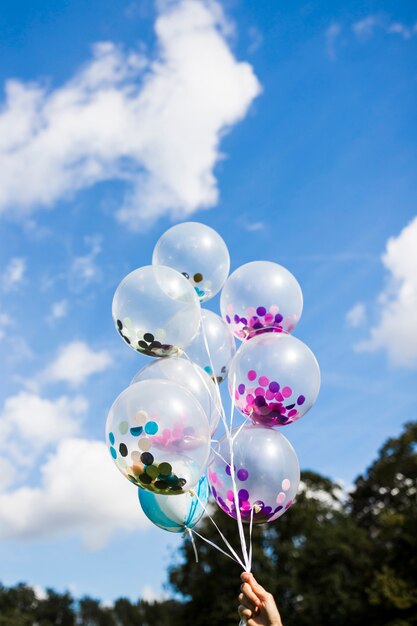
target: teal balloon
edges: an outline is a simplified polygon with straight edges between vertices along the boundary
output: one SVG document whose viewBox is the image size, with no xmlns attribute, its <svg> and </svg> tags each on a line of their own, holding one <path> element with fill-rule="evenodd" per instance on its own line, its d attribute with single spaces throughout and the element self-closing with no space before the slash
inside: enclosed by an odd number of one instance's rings
<svg viewBox="0 0 417 626">
<path fill-rule="evenodd" d="M 209 486 L 206 477 L 202 476 L 194 490 L 197 494 L 198 498 L 189 492 L 173 496 L 167 496 L 153 493 L 140 488 L 138 490 L 139 501 L 143 511 L 150 521 L 160 528 L 169 532 L 180 533 L 189 528 L 193 528 L 198 522 L 204 514 L 204 508 L 207 504 L 209 496 Z"/>
</svg>

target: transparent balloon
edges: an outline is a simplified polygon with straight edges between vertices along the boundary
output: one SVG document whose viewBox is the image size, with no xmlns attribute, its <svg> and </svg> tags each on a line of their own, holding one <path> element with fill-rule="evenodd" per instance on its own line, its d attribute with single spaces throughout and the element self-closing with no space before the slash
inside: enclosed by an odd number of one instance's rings
<svg viewBox="0 0 417 626">
<path fill-rule="evenodd" d="M 200 403 L 205 413 L 209 419 L 211 435 L 214 433 L 218 425 L 220 417 L 220 402 L 217 390 L 209 375 L 202 368 L 184 358 L 174 357 L 155 360 L 140 370 L 135 376 L 131 382 L 134 383 L 144 380 L 159 379 L 168 380 L 186 387 Z"/>
<path fill-rule="evenodd" d="M 202 309 L 201 316 L 201 324 L 199 332 L 190 345 L 186 347 L 185 351 L 188 356 L 199 365 L 214 379 L 219 383 L 226 379 L 230 363 L 236 351 L 235 340 L 227 325 L 221 317 L 209 310 Z M 206 344 L 204 337 L 206 337 L 207 347 Z"/>
<path fill-rule="evenodd" d="M 171 267 L 184 275 L 190 282 L 202 302 L 208 300 L 220 291 L 228 275 L 230 267 L 230 259 L 228 249 L 224 241 L 216 231 L 204 224 L 193 222 L 185 222 L 176 225 L 165 232 L 158 241 L 154 249 L 152 261 L 154 265 L 163 265 Z"/>
<path fill-rule="evenodd" d="M 230 394 L 234 394 L 235 404 L 241 413 L 257 423 L 269 426 L 281 426 L 289 424 L 299 419 L 310 409 L 316 400 L 320 387 L 320 371 L 318 363 L 312 351 L 300 340 L 290 335 L 272 333 L 259 335 L 242 344 L 231 363 L 228 380 Z"/>
<path fill-rule="evenodd" d="M 284 267 L 275 263 L 267 261 L 255 261 L 241 266 L 232 273 L 226 282 L 221 295 L 221 314 L 236 337 L 243 340 L 264 332 L 291 332 L 298 322 L 301 316 L 303 305 L 302 291 L 299 284 L 293 275 Z"/>
<path fill-rule="evenodd" d="M 249 523 L 252 515 L 254 523 L 272 522 L 281 516 L 293 503 L 299 486 L 300 472 L 297 456 L 291 444 L 279 431 L 261 426 L 248 424 L 244 426 L 234 441 L 234 468 L 231 467 L 229 442 L 226 437 L 220 441 L 211 457 L 208 469 L 208 477 L 212 493 L 219 507 L 231 517 L 236 518 L 236 509 L 233 492 L 232 471 L 233 471 L 237 488 L 240 513 L 243 521 Z M 236 435 L 237 428 L 231 433 Z"/>
<path fill-rule="evenodd" d="M 182 533 L 188 529 L 192 529 L 196 525 L 203 515 L 209 498 L 209 488 L 207 478 L 203 476 L 191 494 L 190 492 L 178 495 L 175 498 L 164 495 L 155 494 L 139 488 L 138 493 L 139 501 L 143 511 L 150 521 L 160 528 L 167 531 L 175 533 Z"/>
<path fill-rule="evenodd" d="M 198 334 L 201 312 L 198 297 L 188 281 L 179 273 L 169 267 L 159 266 L 145 266 L 131 272 L 121 282 L 117 288 L 113 300 L 112 313 L 117 330 L 126 343 L 135 350 L 148 356 L 158 357 L 178 354 Z"/>
<path fill-rule="evenodd" d="M 119 471 L 134 484 L 145 489 L 159 494 L 174 495 L 186 492 L 195 486 L 205 471 L 210 450 L 210 433 L 208 419 L 197 399 L 184 387 L 165 380 L 146 380 L 131 385 L 120 394 L 112 406 L 108 415 L 106 426 L 106 441 L 111 455 Z"/>
</svg>

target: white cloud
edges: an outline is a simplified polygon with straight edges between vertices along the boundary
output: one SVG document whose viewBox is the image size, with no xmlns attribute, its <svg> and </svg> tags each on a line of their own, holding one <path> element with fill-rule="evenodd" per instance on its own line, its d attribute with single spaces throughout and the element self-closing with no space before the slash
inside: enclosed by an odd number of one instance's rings
<svg viewBox="0 0 417 626">
<path fill-rule="evenodd" d="M 352 24 L 352 29 L 357 38 L 364 41 L 371 38 L 374 34 L 376 29 L 378 28 L 382 29 L 385 33 L 392 35 L 399 35 L 405 40 L 407 40 L 417 33 L 417 23 L 410 27 L 401 22 L 390 21 L 386 18 L 380 15 L 371 15 Z"/>
<path fill-rule="evenodd" d="M 0 311 L 0 340 L 3 339 L 6 334 L 7 327 L 11 326 L 12 325 L 12 321 L 9 315 L 6 313 Z"/>
<path fill-rule="evenodd" d="M 0 457 L 0 492 L 4 490 L 10 486 L 14 481 L 16 477 L 16 469 L 12 462 L 4 458 Z"/>
<path fill-rule="evenodd" d="M 248 53 L 253 53 L 261 47 L 263 43 L 263 36 L 259 29 L 255 26 L 251 26 L 248 31 L 249 38 L 250 40 L 250 44 L 248 48 Z"/>
<path fill-rule="evenodd" d="M 409 28 L 400 22 L 394 22 L 389 24 L 386 31 L 390 34 L 395 34 L 400 35 L 404 39 L 409 39 L 412 37 L 414 28 Z"/>
<path fill-rule="evenodd" d="M 68 276 L 70 287 L 73 291 L 80 291 L 91 283 L 99 281 L 101 277 L 101 271 L 99 267 L 96 263 L 96 259 L 102 249 L 100 236 L 85 237 L 85 242 L 89 249 L 89 250 L 85 255 L 77 256 L 73 259 L 70 267 Z"/>
<path fill-rule="evenodd" d="M 94 351 L 85 343 L 81 341 L 74 341 L 61 347 L 55 359 L 35 378 L 34 382 L 65 382 L 75 387 L 84 383 L 92 375 L 106 370 L 112 363 L 112 358 L 110 354 L 107 350 Z"/>
<path fill-rule="evenodd" d="M 326 52 L 328 57 L 332 61 L 336 59 L 336 42 L 340 35 L 342 31 L 340 24 L 333 22 L 327 29 L 325 33 L 326 47 Z"/>
<path fill-rule="evenodd" d="M 22 487 L 10 492 L 0 494 L 0 539 L 22 539 L 31 540 L 77 534 L 89 549 L 98 549 L 103 547 L 115 532 L 132 531 L 149 524 L 140 508 L 137 497 L 137 490 L 115 469 L 104 442 L 81 439 L 66 439 L 59 444 L 56 451 L 41 468 L 41 483 L 39 487 Z"/>
<path fill-rule="evenodd" d="M 44 589 L 46 588 L 36 584 L 31 586 L 35 594 L 35 597 L 40 601 L 46 600 L 49 596 L 48 592 Z"/>
<path fill-rule="evenodd" d="M 371 15 L 352 24 L 352 29 L 355 35 L 360 39 L 365 40 L 371 37 L 374 33 L 375 28 L 381 24 L 381 18 L 376 15 Z"/>
<path fill-rule="evenodd" d="M 16 466 L 29 467 L 35 462 L 38 455 L 46 448 L 58 442 L 63 438 L 77 434 L 80 428 L 80 422 L 86 413 L 88 406 L 87 400 L 80 396 L 72 398 L 65 396 L 52 400 L 33 393 L 23 391 L 7 398 L 0 413 L 0 451 L 4 459 L 12 460 Z"/>
<path fill-rule="evenodd" d="M 51 206 L 61 199 L 100 181 L 118 179 L 127 182 L 128 191 L 117 217 L 133 229 L 140 229 L 144 223 L 166 213 L 184 217 L 200 208 L 213 206 L 217 202 L 218 190 L 213 170 L 220 157 L 219 144 L 224 133 L 245 116 L 252 101 L 260 92 L 260 85 L 250 65 L 235 58 L 225 38 L 225 31 L 230 30 L 219 3 L 196 0 L 183 0 L 176 3 L 167 3 L 156 21 L 157 53 L 152 59 L 137 52 L 126 51 L 110 42 L 98 43 L 93 50 L 93 58 L 65 84 L 53 90 L 39 83 L 8 80 L 5 85 L 5 102 L 0 115 L 0 211 L 12 210 L 24 215 L 42 206 Z"/>
<path fill-rule="evenodd" d="M 349 325 L 350 326 L 355 328 L 361 325 L 365 322 L 366 318 L 366 308 L 364 304 L 360 302 L 356 304 L 347 312 L 346 316 L 346 320 Z"/>
<path fill-rule="evenodd" d="M 149 603 L 154 603 L 158 601 L 163 601 L 167 596 L 163 592 L 155 590 L 149 583 L 142 588 L 140 595 L 141 599 Z"/>
<path fill-rule="evenodd" d="M 392 364 L 407 367 L 417 367 L 417 220 L 416 216 L 400 233 L 397 237 L 392 237 L 388 240 L 385 253 L 381 259 L 389 274 L 387 285 L 378 298 L 377 307 L 380 312 L 378 322 L 371 330 L 369 339 L 360 343 L 355 347 L 360 351 L 373 351 L 382 349 L 386 351 Z"/>
<path fill-rule="evenodd" d="M 264 229 L 265 225 L 263 222 L 259 221 L 255 222 L 249 222 L 244 225 L 245 229 L 249 232 L 254 232 L 259 231 Z"/>
<path fill-rule="evenodd" d="M 3 273 L 2 278 L 2 286 L 5 291 L 10 291 L 19 285 L 23 280 L 26 269 L 26 262 L 24 258 L 14 257 L 10 261 Z"/>
<path fill-rule="evenodd" d="M 56 302 L 52 304 L 50 315 L 48 317 L 48 321 L 51 322 L 61 319 L 67 316 L 68 312 L 68 301 L 64 299 Z"/>
</svg>

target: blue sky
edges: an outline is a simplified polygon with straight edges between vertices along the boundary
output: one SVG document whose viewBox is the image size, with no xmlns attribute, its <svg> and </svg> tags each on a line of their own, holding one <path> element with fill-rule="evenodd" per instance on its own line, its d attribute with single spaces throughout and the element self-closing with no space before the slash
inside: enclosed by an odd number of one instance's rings
<svg viewBox="0 0 417 626">
<path fill-rule="evenodd" d="M 119 596 L 158 595 L 166 578 L 166 567 L 181 539 L 147 526 L 138 510 L 135 491 L 113 468 L 102 443 L 106 413 L 114 399 L 146 361 L 122 345 L 111 320 L 111 299 L 118 282 L 131 269 L 150 263 L 153 247 L 161 233 L 175 222 L 190 218 L 209 224 L 223 236 L 230 250 L 232 269 L 248 261 L 265 258 L 285 265 L 298 278 L 304 293 L 304 312 L 295 334 L 313 348 L 322 369 L 322 391 L 312 412 L 284 431 L 297 450 L 301 465 L 349 483 L 370 463 L 382 443 L 416 415 L 417 328 L 414 317 L 417 293 L 416 102 L 417 7 L 408 2 L 276 2 L 172 3 L 91 1 L 87 3 L 48 0 L 41 3 L 5 2 L 1 16 L 0 205 L 0 345 L 2 354 L 0 392 L 0 580 L 7 584 L 22 580 L 41 587 L 69 588 L 78 596 L 88 592 L 107 601 Z M 218 297 L 208 304 L 218 312 Z"/>
</svg>

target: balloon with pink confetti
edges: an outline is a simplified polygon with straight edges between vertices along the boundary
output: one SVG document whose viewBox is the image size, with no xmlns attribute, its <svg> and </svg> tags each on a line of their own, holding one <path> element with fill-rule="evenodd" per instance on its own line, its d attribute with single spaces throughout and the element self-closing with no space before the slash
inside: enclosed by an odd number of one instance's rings
<svg viewBox="0 0 417 626">
<path fill-rule="evenodd" d="M 298 322 L 301 316 L 303 305 L 302 291 L 298 282 L 295 278 L 285 267 L 270 261 L 254 261 L 241 266 L 232 273 L 227 280 L 221 294 L 221 313 L 223 318 L 230 327 L 235 336 L 241 340 L 250 338 L 265 332 L 291 332 Z"/>
<path fill-rule="evenodd" d="M 311 408 L 316 400 L 320 386 L 320 371 L 318 363 L 312 351 L 300 340 L 289 334 L 261 334 L 241 345 L 232 361 L 228 378 L 229 391 L 234 397 L 235 404 L 242 414 L 249 418 L 255 423 L 270 426 L 283 426 L 298 420 Z"/>
<path fill-rule="evenodd" d="M 293 503 L 299 486 L 300 470 L 296 454 L 291 444 L 279 431 L 257 425 L 244 426 L 233 442 L 234 460 L 232 468 L 229 443 L 226 437 L 222 439 L 212 453 L 208 468 L 208 477 L 212 493 L 218 505 L 226 514 L 236 519 L 237 511 L 234 496 L 232 474 L 235 480 L 237 491 L 237 502 L 243 521 L 249 523 L 253 516 L 253 523 L 272 522 L 284 514 Z M 234 436 L 238 429 L 231 432 Z"/>
<path fill-rule="evenodd" d="M 152 492 L 171 496 L 187 492 L 196 485 L 206 468 L 210 450 L 210 432 L 208 418 L 199 402 L 188 389 L 171 381 L 155 379 L 142 381 L 132 384 L 120 394 L 113 404 L 109 412 L 106 425 L 106 439 L 110 454 L 120 472 L 131 482 L 137 486 Z"/>
</svg>

